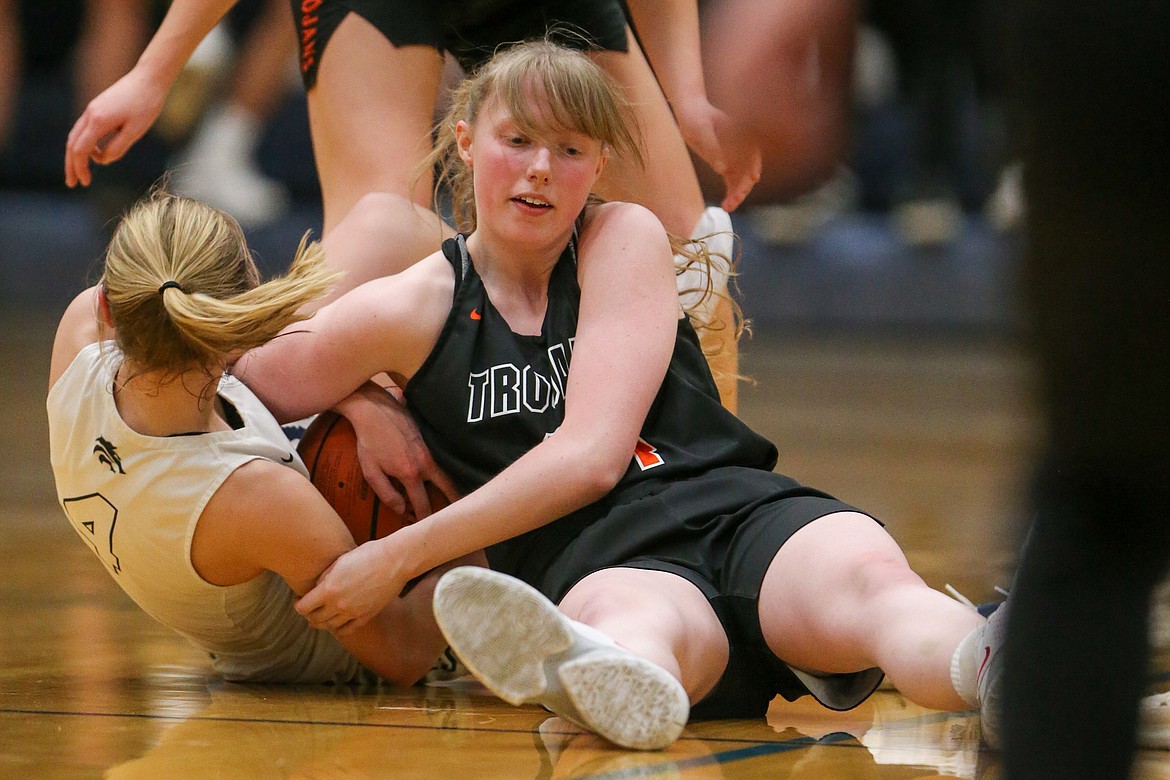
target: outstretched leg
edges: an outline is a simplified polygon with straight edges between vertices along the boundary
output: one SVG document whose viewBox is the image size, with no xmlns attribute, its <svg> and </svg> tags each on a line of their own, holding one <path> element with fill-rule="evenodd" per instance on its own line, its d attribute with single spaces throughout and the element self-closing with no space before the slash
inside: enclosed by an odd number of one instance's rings
<svg viewBox="0 0 1170 780">
<path fill-rule="evenodd" d="M 961 642 L 986 623 L 978 613 L 931 588 L 911 570 L 901 549 L 879 524 L 861 513 L 841 512 L 818 519 L 799 530 L 782 546 L 769 568 L 762 585 L 759 606 L 761 626 L 769 648 L 786 663 L 811 672 L 846 673 L 880 666 L 903 694 L 919 705 L 942 710 L 967 709 L 976 698 L 973 689 L 960 693 L 952 679 L 952 663 Z"/>
</svg>

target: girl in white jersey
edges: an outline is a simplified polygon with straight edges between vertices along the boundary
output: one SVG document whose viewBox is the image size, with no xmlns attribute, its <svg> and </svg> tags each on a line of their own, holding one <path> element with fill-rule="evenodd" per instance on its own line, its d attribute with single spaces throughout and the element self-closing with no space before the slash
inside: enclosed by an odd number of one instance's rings
<svg viewBox="0 0 1170 780">
<path fill-rule="evenodd" d="M 213 667 L 227 679 L 266 682 L 343 682 L 358 679 L 366 669 L 393 683 L 414 684 L 428 671 L 445 646 L 428 608 L 434 575 L 401 598 L 392 599 L 365 628 L 339 639 L 310 627 L 294 609 L 294 602 L 338 556 L 355 546 L 346 526 L 310 483 L 304 466 L 272 415 L 242 383 L 224 373 L 229 359 L 264 342 L 303 317 L 296 312 L 326 292 L 336 276 L 324 266 L 319 246 L 302 243 L 287 275 L 262 284 L 239 227 L 231 217 L 205 204 L 159 190 L 133 208 L 123 219 L 110 242 L 100 283 L 77 296 L 62 317 L 53 347 L 48 406 L 52 466 L 61 505 L 77 533 L 90 546 L 117 584 L 148 613 L 208 653 Z"/>
<path fill-rule="evenodd" d="M 435 590 L 435 613 L 454 650 L 481 681 L 507 701 L 539 703 L 622 746 L 659 749 L 678 737 L 694 704 L 696 716 L 761 716 L 775 694 L 791 699 L 810 694 L 833 709 L 851 708 L 868 696 L 884 673 L 915 703 L 938 709 L 963 709 L 991 700 L 994 632 L 977 612 L 924 585 L 884 527 L 862 512 L 772 471 L 776 449 L 721 408 L 689 321 L 679 310 L 668 236 L 650 211 L 629 203 L 596 203 L 589 196 L 611 152 L 636 142 L 620 100 L 588 57 L 538 41 L 500 53 L 458 91 L 440 134 L 457 217 L 466 234 L 397 276 L 365 284 L 320 310 L 310 326 L 257 349 L 237 367 L 261 397 L 290 417 L 327 407 L 382 370 L 400 382 L 434 457 L 468 495 L 403 530 L 342 556 L 297 608 L 314 623 L 343 635 L 378 612 L 414 575 L 483 547 L 494 570 L 459 568 L 444 576 Z"/>
</svg>

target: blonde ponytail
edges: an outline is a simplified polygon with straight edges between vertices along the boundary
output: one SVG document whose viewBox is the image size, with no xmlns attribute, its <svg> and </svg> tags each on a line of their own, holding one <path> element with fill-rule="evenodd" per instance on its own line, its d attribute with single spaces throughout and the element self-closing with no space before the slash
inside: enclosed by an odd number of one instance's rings
<svg viewBox="0 0 1170 780">
<path fill-rule="evenodd" d="M 194 367 L 211 367 L 223 361 L 229 354 L 259 346 L 293 323 L 306 318 L 298 312 L 310 302 L 326 294 L 338 276 L 324 265 L 323 250 L 305 234 L 287 272 L 262 284 L 241 227 L 229 215 L 202 202 L 171 194 L 160 188 L 132 208 L 118 226 L 107 250 L 103 283 L 119 348 L 142 369 L 179 373 Z"/>
</svg>

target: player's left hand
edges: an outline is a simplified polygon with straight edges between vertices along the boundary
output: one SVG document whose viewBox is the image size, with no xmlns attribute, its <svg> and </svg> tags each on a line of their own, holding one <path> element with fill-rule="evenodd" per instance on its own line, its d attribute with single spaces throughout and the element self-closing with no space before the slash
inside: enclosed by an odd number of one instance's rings
<svg viewBox="0 0 1170 780">
<path fill-rule="evenodd" d="M 706 100 L 695 99 L 673 106 L 682 136 L 688 147 L 709 165 L 724 180 L 725 194 L 721 207 L 730 213 L 742 204 L 761 176 L 762 160 L 760 149 L 739 127 L 732 118 Z"/>
<path fill-rule="evenodd" d="M 295 601 L 295 608 L 314 628 L 328 630 L 339 636 L 345 636 L 363 626 L 378 614 L 384 607 L 401 594 L 407 582 L 397 575 L 398 567 L 393 565 L 395 544 L 392 536 L 366 543 L 342 555 L 319 577 L 315 587 Z"/>
<path fill-rule="evenodd" d="M 434 461 L 415 422 L 398 395 L 368 383 L 333 408 L 350 421 L 356 433 L 358 457 L 366 480 L 390 510 L 401 515 L 407 514 L 407 500 L 414 517 L 420 520 L 434 511 L 426 486 L 428 481 L 452 502 L 460 495 L 450 478 Z"/>
</svg>

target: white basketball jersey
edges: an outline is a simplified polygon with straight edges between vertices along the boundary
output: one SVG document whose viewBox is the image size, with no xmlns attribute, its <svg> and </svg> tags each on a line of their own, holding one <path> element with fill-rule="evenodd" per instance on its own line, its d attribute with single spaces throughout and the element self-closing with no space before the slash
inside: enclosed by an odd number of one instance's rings
<svg viewBox="0 0 1170 780">
<path fill-rule="evenodd" d="M 85 346 L 50 391 L 47 402 L 51 459 L 59 500 L 75 531 L 93 550 L 116 582 L 143 610 L 209 654 L 214 668 L 227 679 L 263 682 L 301 682 L 346 681 L 358 674 L 358 662 L 327 632 L 312 629 L 293 607 L 294 593 L 280 577 L 268 571 L 243 584 L 225 587 L 203 581 L 191 563 L 191 543 L 198 519 L 209 499 L 236 468 L 259 457 L 308 473 L 275 419 L 248 388 L 232 377 L 222 378 L 218 394 L 238 411 L 244 423 L 241 429 L 174 437 L 147 437 L 129 428 L 117 413 L 112 388 L 121 354 L 112 340 Z"/>
</svg>

